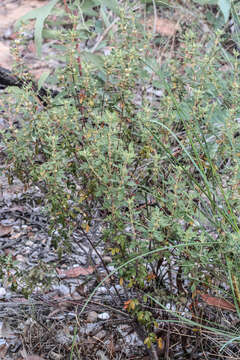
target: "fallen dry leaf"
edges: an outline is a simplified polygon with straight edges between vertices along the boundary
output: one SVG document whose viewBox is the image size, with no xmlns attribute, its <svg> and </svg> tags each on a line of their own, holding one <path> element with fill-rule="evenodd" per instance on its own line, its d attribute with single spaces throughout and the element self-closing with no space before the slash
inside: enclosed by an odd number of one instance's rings
<svg viewBox="0 0 240 360">
<path fill-rule="evenodd" d="M 13 63 L 13 59 L 11 55 L 9 47 L 0 42 L 0 66 L 4 67 L 9 68 L 9 64 L 11 64 Z"/>
<path fill-rule="evenodd" d="M 180 26 L 176 23 L 170 20 L 163 18 L 156 17 L 156 21 L 153 15 L 152 17 L 148 18 L 147 22 L 146 23 L 147 30 L 152 32 L 154 29 L 154 21 L 156 24 L 156 34 L 159 34 L 163 36 L 171 37 L 175 35 L 176 31 L 180 30 Z"/>
<path fill-rule="evenodd" d="M 2 343 L 4 344 L 0 345 L 0 359 L 2 359 L 6 358 L 6 356 L 9 346 L 7 343 Z"/>
<path fill-rule="evenodd" d="M 199 292 L 198 293 L 201 297 L 204 302 L 208 305 L 212 306 L 226 310 L 234 311 L 235 312 L 236 310 L 235 305 L 230 302 L 221 298 L 217 297 L 213 297 L 203 293 Z"/>
<path fill-rule="evenodd" d="M 16 334 L 14 332 L 10 327 L 9 322 L 8 324 L 7 320 L 4 320 L 1 325 L 0 330 L 0 337 L 3 338 L 9 339 L 11 338 L 15 338 Z"/>
<path fill-rule="evenodd" d="M 78 266 L 80 267 L 76 267 L 66 270 L 62 270 L 57 268 L 56 270 L 59 276 L 66 278 L 74 278 L 79 276 L 80 275 L 88 275 L 93 273 L 95 269 L 96 268 L 92 267 L 85 268 Z"/>
<path fill-rule="evenodd" d="M 12 226 L 8 226 L 0 225 L 0 237 L 3 237 L 10 234 L 12 230 Z"/>
<path fill-rule="evenodd" d="M 23 235 L 24 234 L 20 232 L 21 233 L 14 234 L 12 237 L 11 235 L 11 239 L 17 239 Z"/>
<path fill-rule="evenodd" d="M 23 359 L 26 360 L 45 360 L 45 359 L 39 356 L 35 355 L 28 355 Z"/>
<path fill-rule="evenodd" d="M 22 357 L 21 360 L 46 360 L 42 357 L 37 355 L 28 355 L 25 348 L 22 348 L 24 349 L 20 351 Z"/>
</svg>

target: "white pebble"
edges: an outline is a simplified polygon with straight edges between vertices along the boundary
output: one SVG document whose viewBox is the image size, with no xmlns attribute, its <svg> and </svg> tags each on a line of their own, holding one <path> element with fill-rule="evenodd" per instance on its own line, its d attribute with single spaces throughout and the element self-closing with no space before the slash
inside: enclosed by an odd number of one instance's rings
<svg viewBox="0 0 240 360">
<path fill-rule="evenodd" d="M 103 320 L 107 320 L 111 317 L 110 316 L 107 312 L 103 312 L 105 313 L 98 314 L 98 319 Z"/>
</svg>

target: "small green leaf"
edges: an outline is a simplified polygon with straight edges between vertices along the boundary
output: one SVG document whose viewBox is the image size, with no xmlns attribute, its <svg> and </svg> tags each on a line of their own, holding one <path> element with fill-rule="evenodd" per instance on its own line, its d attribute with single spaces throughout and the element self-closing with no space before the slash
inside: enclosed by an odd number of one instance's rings
<svg viewBox="0 0 240 360">
<path fill-rule="evenodd" d="M 46 71 L 43 73 L 38 81 L 38 90 L 40 90 L 45 82 L 49 75 L 50 71 L 48 71 L 50 70 Z"/>
<path fill-rule="evenodd" d="M 229 0 L 218 0 L 218 5 L 220 8 L 220 9 L 224 16 L 225 23 L 227 23 L 227 22 L 229 18 L 231 6 L 231 1 Z"/>
<path fill-rule="evenodd" d="M 202 5 L 216 5 L 218 2 L 218 0 L 193 0 L 194 2 L 199 4 Z"/>
</svg>

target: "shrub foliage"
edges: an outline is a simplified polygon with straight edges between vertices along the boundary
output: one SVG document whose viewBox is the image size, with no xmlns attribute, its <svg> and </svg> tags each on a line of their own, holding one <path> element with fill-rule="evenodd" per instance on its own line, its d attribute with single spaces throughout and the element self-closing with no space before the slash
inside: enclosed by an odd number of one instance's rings
<svg viewBox="0 0 240 360">
<path fill-rule="evenodd" d="M 23 114 L 20 126 L 11 128 L 3 134 L 8 156 L 9 174 L 16 176 L 28 185 L 38 185 L 45 193 L 45 205 L 51 221 L 51 233 L 54 246 L 61 252 L 66 250 L 65 245 L 71 246 L 71 233 L 80 226 L 86 233 L 96 217 L 101 217 L 103 227 L 102 240 L 106 252 L 111 254 L 116 268 L 121 266 L 118 272 L 119 281 L 126 286 L 149 295 L 163 304 L 173 300 L 178 305 L 177 296 L 183 294 L 194 295 L 201 286 L 209 288 L 218 281 L 229 281 L 229 291 L 234 291 L 231 280 L 239 278 L 239 155 L 240 151 L 239 136 L 239 61 L 236 53 L 231 59 L 225 72 L 222 65 L 226 63 L 221 43 L 222 33 L 218 32 L 205 42 L 200 42 L 191 30 L 178 39 L 181 45 L 176 51 L 175 56 L 159 64 L 151 37 L 144 33 L 144 29 L 136 14 L 124 9 L 119 11 L 119 18 L 103 45 L 108 45 L 108 54 L 104 55 L 79 50 L 78 41 L 90 32 L 91 26 L 99 27 L 103 20 L 90 21 L 81 26 L 77 26 L 80 14 L 70 16 L 73 27 L 61 29 L 59 41 L 67 65 L 57 73 L 57 86 L 62 89 L 56 99 L 50 99 L 47 108 L 39 109 L 34 95 L 27 90 L 24 98 L 17 97 L 15 112 Z M 153 315 L 150 311 L 143 311 L 138 301 L 129 304 L 129 310 L 135 311 L 140 321 L 148 324 Z"/>
</svg>

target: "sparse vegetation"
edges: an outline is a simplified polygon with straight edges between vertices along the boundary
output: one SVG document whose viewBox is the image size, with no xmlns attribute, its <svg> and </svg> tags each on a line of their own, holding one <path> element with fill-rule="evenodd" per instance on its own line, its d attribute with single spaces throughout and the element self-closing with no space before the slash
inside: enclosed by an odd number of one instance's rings
<svg viewBox="0 0 240 360">
<path fill-rule="evenodd" d="M 62 252 L 71 251 L 71 234 L 78 228 L 87 235 L 96 218 L 100 217 L 103 230 L 101 240 L 106 255 L 112 255 L 114 282 L 126 288 L 129 298 L 119 298 L 123 308 L 143 327 L 146 334 L 145 342 L 152 352 L 155 343 L 160 351 L 164 340 L 164 327 L 160 313 L 164 313 L 164 322 L 194 327 L 200 332 L 206 329 L 221 339 L 212 344 L 215 353 L 221 349 L 223 357 L 230 345 L 239 346 L 238 333 L 222 324 L 218 316 L 206 316 L 203 309 L 198 308 L 196 298 L 202 294 L 234 302 L 238 315 L 240 303 L 239 286 L 240 273 L 239 184 L 240 124 L 239 73 L 239 43 L 231 53 L 226 48 L 227 30 L 214 23 L 207 32 L 196 31 L 197 14 L 201 13 L 201 21 L 204 21 L 205 11 L 192 3 L 188 7 L 191 21 L 187 22 L 180 5 L 168 12 L 177 11 L 183 16 L 182 30 L 170 44 L 167 38 L 164 47 L 161 43 L 165 38 L 148 32 L 144 25 L 142 8 L 138 2 L 106 2 L 99 6 L 88 0 L 83 7 L 73 1 L 55 11 L 60 21 L 55 30 L 50 17 L 46 32 L 57 31 L 58 45 L 66 65 L 48 80 L 62 90 L 56 98 L 50 99 L 47 107 L 39 111 L 34 94 L 26 88 L 24 97 L 19 95 L 19 90 L 13 89 L 12 93 L 17 100 L 12 106 L 12 115 L 22 113 L 22 123 L 17 127 L 12 126 L 2 133 L 7 155 L 6 164 L 9 178 L 16 176 L 27 186 L 37 185 L 45 194 L 45 206 L 49 218 L 52 243 L 61 258 Z M 83 39 L 94 40 L 106 27 L 108 31 L 94 52 L 81 51 L 79 45 Z M 150 1 L 144 9 L 150 15 L 155 7 L 167 14 L 168 10 Z M 236 5 L 231 20 L 237 27 L 239 10 Z M 210 5 L 206 14 L 216 21 L 217 17 Z M 219 19 L 227 21 L 226 13 L 220 8 Z M 67 16 L 70 26 L 61 27 Z M 207 348 L 207 339 L 202 339 L 203 348 Z"/>
</svg>

